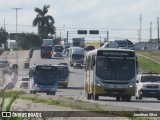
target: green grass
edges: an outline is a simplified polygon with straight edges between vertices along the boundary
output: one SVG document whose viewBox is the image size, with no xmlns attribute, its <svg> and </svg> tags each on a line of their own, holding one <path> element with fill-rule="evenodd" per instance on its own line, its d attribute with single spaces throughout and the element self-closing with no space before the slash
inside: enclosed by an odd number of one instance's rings
<svg viewBox="0 0 160 120">
<path fill-rule="evenodd" d="M 2 100 L 0 104 L 0 111 L 5 111 L 9 112 L 16 99 L 22 95 L 23 95 L 27 94 L 23 91 L 8 91 L 0 90 L 0 96 L 2 99 Z M 8 117 L 4 118 L 1 119 L 5 120 L 23 120 L 23 118 L 17 117 Z M 5 102 L 5 99 L 9 97 L 10 98 L 9 102 L 6 107 L 4 106 Z"/>
<path fill-rule="evenodd" d="M 18 97 L 22 95 L 25 95 L 27 93 L 24 91 L 15 91 L 11 90 L 13 91 L 8 91 L 0 90 L 0 97 L 6 97 L 4 98 L 8 97 L 12 97 L 10 96 L 16 95 Z"/>
<path fill-rule="evenodd" d="M 133 114 L 131 112 L 123 111 L 109 111 L 106 107 L 105 109 L 101 107 L 98 103 L 91 103 L 89 104 L 87 100 L 85 105 L 85 101 L 80 101 L 73 103 L 75 102 L 65 102 L 60 100 L 56 100 L 50 99 L 40 98 L 42 97 L 38 95 L 32 96 L 26 96 L 26 93 L 23 91 L 0 91 L 0 95 L 4 96 L 3 97 L 2 101 L 0 105 L 1 111 L 5 101 L 5 97 L 7 97 L 11 98 L 9 103 L 6 108 L 7 111 L 9 111 L 16 98 L 18 98 L 35 102 L 36 103 L 44 103 L 50 105 L 54 105 L 64 107 L 80 110 L 88 111 L 93 112 L 100 114 L 102 114 L 103 117 L 103 114 L 116 117 L 116 116 L 119 117 L 117 116 L 127 117 L 131 119 L 132 120 L 150 120 L 150 118 L 132 117 Z M 20 119 L 22 118 L 15 118 L 13 119 L 16 120 L 21 120 L 24 118 Z M 13 118 L 9 118 L 11 119 L 5 119 L 8 120 L 12 120 Z"/>
<path fill-rule="evenodd" d="M 139 53 L 148 57 L 149 57 L 158 61 L 160 61 L 160 51 L 136 51 L 136 53 Z"/>
<path fill-rule="evenodd" d="M 153 72 L 160 73 L 160 65 L 150 60 L 145 58 L 138 55 L 137 56 L 138 60 L 138 64 L 139 68 L 143 70 L 145 72 Z"/>
</svg>

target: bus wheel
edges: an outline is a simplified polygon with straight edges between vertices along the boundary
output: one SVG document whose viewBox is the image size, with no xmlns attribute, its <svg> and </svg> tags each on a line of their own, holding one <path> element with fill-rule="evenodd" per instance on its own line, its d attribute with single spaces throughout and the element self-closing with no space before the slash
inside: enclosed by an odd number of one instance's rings
<svg viewBox="0 0 160 120">
<path fill-rule="evenodd" d="M 96 94 L 93 94 L 92 97 L 93 100 L 98 100 L 99 98 L 100 97 Z"/>
<path fill-rule="evenodd" d="M 34 91 L 30 91 L 30 94 L 34 93 L 32 92 Z"/>
<path fill-rule="evenodd" d="M 116 98 L 116 101 L 120 101 L 120 97 L 118 95 Z"/>
<path fill-rule="evenodd" d="M 45 93 L 48 95 L 50 95 L 50 92 Z"/>
<path fill-rule="evenodd" d="M 91 100 L 91 94 L 87 93 L 87 99 L 90 100 Z"/>
<path fill-rule="evenodd" d="M 33 94 L 36 94 L 36 91 L 32 91 Z"/>
<path fill-rule="evenodd" d="M 157 100 L 160 100 L 160 97 L 157 97 Z"/>
</svg>

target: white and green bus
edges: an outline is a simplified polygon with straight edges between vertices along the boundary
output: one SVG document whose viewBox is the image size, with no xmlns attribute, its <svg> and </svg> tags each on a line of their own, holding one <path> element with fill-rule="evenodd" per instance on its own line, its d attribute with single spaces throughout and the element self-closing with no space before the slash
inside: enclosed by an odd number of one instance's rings
<svg viewBox="0 0 160 120">
<path fill-rule="evenodd" d="M 136 95 L 135 94 L 136 76 L 137 66 L 137 62 L 135 54 L 136 53 L 132 50 L 123 49 L 109 48 L 101 48 L 99 49 L 93 50 L 87 53 L 86 58 L 85 77 L 84 87 L 86 95 L 87 95 L 87 99 L 91 99 L 98 100 L 100 95 L 101 96 L 105 96 L 116 97 L 117 102 L 118 101 L 122 100 L 123 101 L 130 101 L 132 96 Z"/>
</svg>

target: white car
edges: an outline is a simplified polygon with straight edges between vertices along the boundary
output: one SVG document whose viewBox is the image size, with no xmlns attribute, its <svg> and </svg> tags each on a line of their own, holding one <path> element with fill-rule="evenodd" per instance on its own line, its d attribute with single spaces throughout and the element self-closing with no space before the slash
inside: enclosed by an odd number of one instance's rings
<svg viewBox="0 0 160 120">
<path fill-rule="evenodd" d="M 160 100 L 160 74 L 148 73 L 142 73 L 144 74 L 139 74 L 137 77 L 136 90 L 136 94 L 135 92 L 136 99 L 142 99 L 142 97 L 144 97 L 157 98 L 157 100 Z"/>
<path fill-rule="evenodd" d="M 81 60 L 77 60 L 75 61 L 74 62 L 74 66 L 73 64 L 74 68 L 81 68 L 82 70 L 83 66 L 83 61 Z"/>
<path fill-rule="evenodd" d="M 20 81 L 20 88 L 28 88 L 28 86 L 29 78 L 27 77 L 23 77 Z"/>
</svg>

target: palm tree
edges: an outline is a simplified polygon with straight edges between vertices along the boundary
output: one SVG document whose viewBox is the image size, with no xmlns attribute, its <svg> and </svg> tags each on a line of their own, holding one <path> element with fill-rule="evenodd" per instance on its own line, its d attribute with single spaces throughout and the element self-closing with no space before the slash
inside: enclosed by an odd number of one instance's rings
<svg viewBox="0 0 160 120">
<path fill-rule="evenodd" d="M 49 9 L 50 5 L 44 5 L 42 10 L 39 8 L 35 8 L 35 12 L 37 12 L 37 16 L 36 17 L 33 21 L 33 26 L 38 26 L 38 33 L 41 37 L 42 35 L 42 38 L 47 37 L 49 33 L 52 35 L 56 32 L 55 31 L 54 22 L 55 24 L 54 19 L 52 16 L 48 15 L 46 15 L 48 11 L 48 7 Z"/>
</svg>

